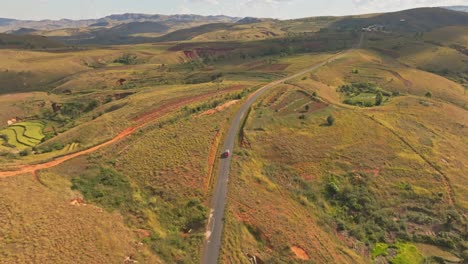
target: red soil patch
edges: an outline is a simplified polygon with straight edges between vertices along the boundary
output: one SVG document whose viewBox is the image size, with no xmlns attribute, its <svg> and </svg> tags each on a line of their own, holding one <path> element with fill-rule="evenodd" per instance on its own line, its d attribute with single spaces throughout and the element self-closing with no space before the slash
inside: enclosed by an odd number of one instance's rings
<svg viewBox="0 0 468 264">
<path fill-rule="evenodd" d="M 209 115 L 216 114 L 214 113 L 220 112 L 233 105 L 237 103 L 240 100 L 234 100 L 227 102 L 224 104 L 216 107 L 216 108 L 208 110 L 196 116 L 196 117 L 200 116 Z"/>
<path fill-rule="evenodd" d="M 135 231 L 140 239 L 151 237 L 151 235 L 152 235 L 150 231 L 143 229 L 138 229 Z"/>
<path fill-rule="evenodd" d="M 79 198 L 74 198 L 76 199 L 72 199 L 70 202 L 71 205 L 77 206 L 86 205 L 85 201 L 83 200 L 85 199 Z"/>
<path fill-rule="evenodd" d="M 375 177 L 379 176 L 380 172 L 380 170 L 378 169 L 374 169 L 372 170 L 364 170 L 364 172 L 368 173 L 372 173 L 374 176 Z"/>
<path fill-rule="evenodd" d="M 126 129 L 112 139 L 103 143 L 97 145 L 88 149 L 60 157 L 48 162 L 32 165 L 28 165 L 20 166 L 17 170 L 0 172 L 0 177 L 9 177 L 29 173 L 34 173 L 35 171 L 54 167 L 76 157 L 91 153 L 104 147 L 119 141 L 124 138 L 130 135 L 147 124 L 175 109 L 179 108 L 187 104 L 208 98 L 218 92 L 211 92 L 209 93 L 182 99 L 175 99 L 159 108 L 147 113 L 133 119 L 137 124 Z M 221 91 L 223 93 L 244 88 L 246 85 L 235 85 Z"/>
<path fill-rule="evenodd" d="M 291 247 L 291 251 L 295 254 L 296 258 L 303 260 L 309 260 L 310 258 L 310 257 L 305 250 L 304 251 L 301 247 L 293 246 Z"/>
<path fill-rule="evenodd" d="M 378 177 L 380 174 L 380 169 L 358 169 L 351 171 L 354 172 L 362 172 L 366 173 L 371 174 L 375 177 Z"/>
</svg>

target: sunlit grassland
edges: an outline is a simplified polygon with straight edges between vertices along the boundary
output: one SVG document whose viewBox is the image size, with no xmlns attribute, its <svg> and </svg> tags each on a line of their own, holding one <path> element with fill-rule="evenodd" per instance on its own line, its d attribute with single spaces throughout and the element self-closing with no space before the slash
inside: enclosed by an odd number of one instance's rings
<svg viewBox="0 0 468 264">
<path fill-rule="evenodd" d="M 228 218 L 224 240 L 223 259 L 240 262 L 243 258 L 241 252 L 247 252 L 267 261 L 271 256 L 271 251 L 275 252 L 275 259 L 290 259 L 294 257 L 289 249 L 292 245 L 299 246 L 316 259 L 328 255 L 308 243 L 310 237 L 301 239 L 301 234 L 310 230 L 315 234 L 322 234 L 316 228 L 323 230 L 333 229 L 341 235 L 334 235 L 329 230 L 321 239 L 330 241 L 341 240 L 350 253 L 352 247 L 359 252 L 367 247 L 371 249 L 376 241 L 392 241 L 391 237 L 428 241 L 440 246 L 452 245 L 452 251 L 458 251 L 459 237 L 464 221 L 460 218 L 445 232 L 434 231 L 434 226 L 446 225 L 446 217 L 465 205 L 464 169 L 455 160 L 466 160 L 463 117 L 466 111 L 455 106 L 430 100 L 428 105 L 424 97 L 403 96 L 395 98 L 384 106 L 367 109 L 343 108 L 339 104 L 307 114 L 302 119 L 300 113 L 282 114 L 274 110 L 275 105 L 266 98 L 250 113 L 245 132 L 252 148 L 236 151 L 235 164 L 230 183 Z M 447 174 L 458 201 L 455 206 L 448 205 L 449 192 L 438 172 L 426 163 L 423 157 L 431 160 Z M 411 248 L 410 252 L 403 248 L 394 260 L 401 263 L 424 258 Z M 362 208 L 349 210 L 354 207 L 350 201 L 354 195 L 370 200 L 361 204 Z M 240 231 L 247 226 L 257 237 L 253 240 Z M 337 120 L 333 126 L 326 125 L 326 119 L 331 113 Z M 335 186 L 340 194 L 329 195 L 331 185 Z M 383 219 L 375 220 L 372 212 L 377 213 Z M 410 148 L 400 137 L 409 142 L 417 151 Z M 293 231 L 296 225 L 302 226 L 301 231 Z M 347 197 L 343 202 L 338 199 L 340 195 Z M 443 159 L 453 157 L 444 165 Z M 349 216 L 356 209 L 356 217 Z M 359 257 L 354 256 L 353 262 L 358 261 Z M 364 259 L 371 257 L 361 253 Z M 313 82 L 305 80 L 302 85 Z M 340 243 L 333 242 L 339 248 Z M 312 85 L 306 88 L 314 89 Z"/>
<path fill-rule="evenodd" d="M 115 51 L 109 50 L 102 50 L 96 49 L 94 50 L 72 52 L 45 52 L 17 50 L 2 50 L 0 53 L 0 84 L 2 88 L 2 93 L 14 91 L 47 90 L 52 82 L 56 82 L 65 77 L 89 69 L 87 65 L 91 65 L 110 56 L 114 58 Z"/>
<path fill-rule="evenodd" d="M 334 55 L 333 53 L 315 53 L 309 54 L 311 53 L 307 54 L 304 54 L 291 56 L 280 58 L 279 57 L 278 63 L 283 63 L 290 64 L 290 65 L 287 69 L 286 67 L 286 72 L 291 73 L 296 73 L 307 68 L 317 64 L 326 60 Z"/>
<path fill-rule="evenodd" d="M 438 74 L 449 78 L 457 82 L 466 86 L 466 63 L 467 55 L 463 53 L 463 48 L 468 45 L 465 34 L 459 33 L 467 27 L 455 26 L 453 27 L 445 27 L 419 35 L 412 36 L 406 35 L 394 35 L 376 34 L 370 37 L 367 43 L 370 48 L 374 48 L 383 55 L 388 55 L 405 64 L 420 69 Z"/>
<path fill-rule="evenodd" d="M 420 98 L 413 97 L 409 98 L 399 98 L 387 106 L 384 106 L 385 111 L 371 111 L 369 113 L 398 133 L 402 135 L 423 155 L 434 163 L 439 168 L 447 174 L 454 189 L 458 205 L 466 209 L 468 200 L 466 184 L 463 184 L 468 180 L 466 168 L 461 161 L 467 159 L 468 153 L 466 150 L 467 140 L 466 138 L 467 130 L 466 110 L 460 108 L 453 105 L 439 102 L 426 98 Z"/>
<path fill-rule="evenodd" d="M 216 135 L 228 122 L 228 118 L 237 107 L 231 107 L 222 112 L 211 115 L 197 117 L 193 115 L 180 117 L 181 111 L 175 112 L 141 129 L 141 131 L 117 143 L 88 156 L 84 163 L 67 163 L 52 170 L 71 178 L 93 203 L 113 211 L 119 211 L 130 228 L 148 230 L 151 235 L 141 240 L 166 261 L 177 259 L 186 263 L 198 263 L 205 230 L 204 224 L 208 215 L 206 204 L 209 194 L 208 159 Z M 103 176 L 98 168 L 107 168 L 114 172 L 120 183 L 108 185 L 108 181 L 102 181 L 96 185 L 103 190 L 122 195 L 105 195 L 103 199 L 93 195 L 98 190 L 86 183 Z M 189 104 L 188 107 L 194 107 L 202 102 Z"/>
<path fill-rule="evenodd" d="M 464 89 L 461 85 L 442 77 L 438 75 L 415 69 L 402 66 L 391 59 L 381 57 L 374 52 L 364 51 L 356 51 L 345 56 L 321 68 L 316 72 L 312 74 L 311 78 L 329 85 L 333 87 L 338 87 L 344 84 L 351 83 L 365 83 L 369 82 L 377 85 L 386 90 L 392 91 L 397 91 L 403 94 L 409 94 L 422 96 L 429 92 L 435 97 L 442 100 L 456 104 L 461 107 L 466 108 L 466 97 Z M 357 73 L 352 72 L 357 69 Z"/>
<path fill-rule="evenodd" d="M 439 42 L 448 45 L 453 44 L 468 45 L 468 37 L 465 32 L 468 30 L 468 26 L 448 26 L 450 27 L 445 27 L 428 32 L 424 34 L 423 39 L 433 41 Z"/>
<path fill-rule="evenodd" d="M 178 86 L 167 86 L 144 88 L 137 93 L 124 99 L 115 101 L 101 105 L 92 111 L 83 115 L 66 126 L 63 132 L 39 145 L 37 147 L 40 152 L 48 152 L 43 154 L 30 155 L 19 160 L 11 160 L 6 162 L 18 164 L 19 163 L 36 163 L 40 161 L 48 160 L 54 157 L 85 149 L 104 142 L 116 136 L 130 126 L 139 125 L 135 119 L 161 110 L 161 117 L 169 113 L 167 111 L 178 111 L 182 109 L 182 105 L 172 110 L 173 105 L 177 103 L 181 100 L 186 100 L 196 96 L 209 93 L 213 93 L 209 98 L 212 100 L 224 100 L 228 97 L 236 94 L 242 92 L 243 88 L 242 83 L 228 81 L 220 85 L 214 84 L 182 85 Z M 239 88 L 224 93 L 223 89 L 229 89 L 234 86 Z M 154 124 L 158 122 L 158 119 L 148 121 Z M 44 151 L 52 148 L 52 152 Z M 213 92 L 219 91 L 219 95 Z"/>
<path fill-rule="evenodd" d="M 135 242 L 137 238 L 134 232 L 124 225 L 122 217 L 115 213 L 110 213 L 91 205 L 70 205 L 71 199 L 78 198 L 80 194 L 70 191 L 70 182 L 59 175 L 46 172 L 40 174 L 42 185 L 31 175 L 23 175 L 11 178 L 0 179 L 0 190 L 4 196 L 0 204 L 0 215 L 2 220 L 0 242 L 0 254 L 1 262 L 10 263 L 53 262 L 57 263 L 122 262 L 128 256 L 132 255 L 142 262 L 160 263 L 158 259 L 153 256 L 149 255 L 146 247 L 138 247 Z"/>
</svg>

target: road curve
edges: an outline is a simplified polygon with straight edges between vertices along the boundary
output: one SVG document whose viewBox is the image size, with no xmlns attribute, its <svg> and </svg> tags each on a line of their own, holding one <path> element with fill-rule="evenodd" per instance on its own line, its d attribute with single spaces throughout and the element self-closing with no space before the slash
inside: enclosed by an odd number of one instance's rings
<svg viewBox="0 0 468 264">
<path fill-rule="evenodd" d="M 232 156 L 224 159 L 219 159 L 218 177 L 216 179 L 216 183 L 212 199 L 210 215 L 208 221 L 206 233 L 206 239 L 202 255 L 202 264 L 216 264 L 218 261 L 221 245 L 224 217 L 230 168 L 231 163 Z M 287 81 L 293 79 L 317 69 L 343 56 L 346 52 L 341 52 L 324 61 L 295 74 L 268 84 L 258 90 L 247 99 L 243 104 L 232 122 L 225 139 L 225 141 L 222 150 L 228 149 L 232 151 L 234 147 L 236 137 L 242 121 L 252 104 L 264 93 L 271 88 Z M 364 39 L 364 35 L 362 35 L 356 48 L 361 46 Z"/>
</svg>

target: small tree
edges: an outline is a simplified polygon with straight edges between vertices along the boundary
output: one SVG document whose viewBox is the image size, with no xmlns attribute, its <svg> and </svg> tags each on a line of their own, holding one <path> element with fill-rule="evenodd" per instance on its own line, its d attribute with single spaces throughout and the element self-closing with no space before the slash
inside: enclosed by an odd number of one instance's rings
<svg viewBox="0 0 468 264">
<path fill-rule="evenodd" d="M 330 127 L 331 126 L 335 123 L 335 118 L 331 115 L 327 117 L 327 123 Z"/>
<path fill-rule="evenodd" d="M 432 96 L 432 94 L 429 90 L 425 95 L 426 97 L 431 98 Z"/>
<path fill-rule="evenodd" d="M 380 105 L 382 104 L 383 100 L 383 96 L 381 92 L 382 91 L 378 91 L 378 92 L 375 99 L 375 105 L 379 106 Z"/>
<path fill-rule="evenodd" d="M 308 105 L 305 106 L 305 111 L 308 112 L 310 108 L 310 106 Z"/>
</svg>

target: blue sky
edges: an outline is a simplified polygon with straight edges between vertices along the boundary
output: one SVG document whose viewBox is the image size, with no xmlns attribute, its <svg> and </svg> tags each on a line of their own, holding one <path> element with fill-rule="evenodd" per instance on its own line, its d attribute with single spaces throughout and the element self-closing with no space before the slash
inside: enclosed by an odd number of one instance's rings
<svg viewBox="0 0 468 264">
<path fill-rule="evenodd" d="M 283 19 L 327 15 L 340 15 L 395 11 L 409 8 L 425 6 L 468 5 L 468 0 L 0 0 L 0 17 L 24 19 L 55 19 L 66 18 L 75 19 L 103 17 L 110 14 L 127 13 L 168 14 L 190 14 L 213 15 L 221 14 L 242 17 L 248 16 L 281 18 Z"/>
</svg>

